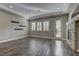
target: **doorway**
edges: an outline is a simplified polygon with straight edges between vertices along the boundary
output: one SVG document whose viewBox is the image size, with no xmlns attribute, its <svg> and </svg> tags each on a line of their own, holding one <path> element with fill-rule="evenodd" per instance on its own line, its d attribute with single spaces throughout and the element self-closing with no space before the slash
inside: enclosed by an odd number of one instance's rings
<svg viewBox="0 0 79 59">
<path fill-rule="evenodd" d="M 76 49 L 79 49 L 79 21 L 77 21 L 76 24 L 75 28 L 76 26 Z"/>
</svg>

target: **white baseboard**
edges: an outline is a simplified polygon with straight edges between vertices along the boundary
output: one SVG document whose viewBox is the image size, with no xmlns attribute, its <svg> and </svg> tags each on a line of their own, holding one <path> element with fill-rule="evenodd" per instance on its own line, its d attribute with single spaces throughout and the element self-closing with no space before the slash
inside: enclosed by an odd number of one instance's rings
<svg viewBox="0 0 79 59">
<path fill-rule="evenodd" d="M 29 37 L 33 37 L 42 38 L 46 39 L 44 38 L 49 39 L 58 39 L 58 38 L 52 37 L 47 37 L 35 36 L 27 36 Z M 61 39 L 63 40 L 63 38 L 60 38 Z M 65 38 L 64 40 L 66 40 Z"/>
<path fill-rule="evenodd" d="M 79 49 L 77 49 L 76 52 L 79 52 Z"/>
<path fill-rule="evenodd" d="M 35 36 L 27 36 L 30 37 L 42 38 L 53 39 L 51 37 L 47 37 Z"/>
<path fill-rule="evenodd" d="M 67 41 L 66 39 L 67 43 L 72 50 L 75 51 L 75 49 L 72 45 L 70 41 L 67 39 Z"/>
<path fill-rule="evenodd" d="M 13 38 L 0 41 L 0 43 L 6 42 L 14 40 L 17 40 L 28 36 L 24 35 L 22 36 L 21 36 Z"/>
</svg>

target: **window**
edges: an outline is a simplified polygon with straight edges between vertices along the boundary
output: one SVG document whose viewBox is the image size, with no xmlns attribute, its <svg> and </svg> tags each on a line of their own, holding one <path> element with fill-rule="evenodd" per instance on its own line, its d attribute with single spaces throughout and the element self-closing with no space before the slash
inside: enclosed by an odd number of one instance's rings
<svg viewBox="0 0 79 59">
<path fill-rule="evenodd" d="M 49 31 L 49 21 L 44 21 L 43 24 L 43 31 Z"/>
<path fill-rule="evenodd" d="M 42 29 L 42 22 L 37 22 L 37 31 L 41 31 Z"/>
<path fill-rule="evenodd" d="M 37 31 L 35 30 L 39 31 L 42 31 L 43 28 L 43 31 L 49 31 L 49 21 L 45 21 L 43 22 L 33 22 L 31 23 L 31 27 L 32 31 Z M 42 24 L 43 24 L 43 25 L 42 26 Z"/>
<path fill-rule="evenodd" d="M 61 37 L 61 22 L 62 21 L 58 20 L 56 22 L 56 37 Z"/>
<path fill-rule="evenodd" d="M 36 29 L 36 22 L 32 22 L 31 24 L 32 28 L 31 26 L 32 31 L 35 31 Z"/>
</svg>

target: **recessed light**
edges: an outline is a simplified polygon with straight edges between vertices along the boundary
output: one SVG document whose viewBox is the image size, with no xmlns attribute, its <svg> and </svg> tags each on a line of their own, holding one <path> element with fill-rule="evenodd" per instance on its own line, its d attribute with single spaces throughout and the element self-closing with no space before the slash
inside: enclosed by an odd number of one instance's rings
<svg viewBox="0 0 79 59">
<path fill-rule="evenodd" d="M 42 10 L 37 10 L 39 12 Z"/>
<path fill-rule="evenodd" d="M 59 9 L 61 8 L 56 8 Z"/>
<path fill-rule="evenodd" d="M 10 4 L 10 8 L 13 8 L 12 4 L 11 6 Z"/>
</svg>

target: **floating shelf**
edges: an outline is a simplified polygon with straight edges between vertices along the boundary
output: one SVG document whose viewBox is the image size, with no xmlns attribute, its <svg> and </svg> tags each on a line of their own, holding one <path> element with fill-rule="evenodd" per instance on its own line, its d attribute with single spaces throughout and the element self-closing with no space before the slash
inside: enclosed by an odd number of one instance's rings
<svg viewBox="0 0 79 59">
<path fill-rule="evenodd" d="M 17 21 L 10 21 L 13 23 L 20 23 Z"/>
<path fill-rule="evenodd" d="M 23 30 L 23 28 L 16 28 L 13 30 Z"/>
<path fill-rule="evenodd" d="M 20 25 L 18 26 L 21 27 L 26 27 L 28 26 Z"/>
</svg>

